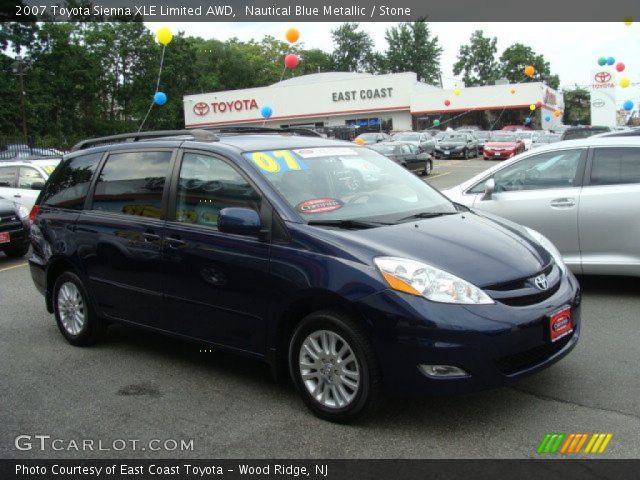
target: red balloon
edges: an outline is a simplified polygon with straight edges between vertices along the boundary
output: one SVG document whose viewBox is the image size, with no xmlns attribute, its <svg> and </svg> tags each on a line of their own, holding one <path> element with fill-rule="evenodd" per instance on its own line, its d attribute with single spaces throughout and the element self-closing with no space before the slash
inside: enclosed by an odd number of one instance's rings
<svg viewBox="0 0 640 480">
<path fill-rule="evenodd" d="M 450 100 L 446 99 L 444 102 L 445 107 L 446 106 L 450 106 L 450 102 L 451 104 Z"/>
<path fill-rule="evenodd" d="M 543 105 L 542 101 L 537 101 L 535 105 L 536 105 L 537 109 L 538 108 L 542 107 L 542 103 Z"/>
<path fill-rule="evenodd" d="M 618 62 L 616 65 L 616 70 L 619 72 L 621 72 L 625 70 L 625 64 L 622 62 Z"/>
<path fill-rule="evenodd" d="M 291 69 L 296 68 L 299 62 L 299 58 L 297 55 L 293 54 L 287 54 L 284 58 L 284 63 L 285 67 Z"/>
</svg>

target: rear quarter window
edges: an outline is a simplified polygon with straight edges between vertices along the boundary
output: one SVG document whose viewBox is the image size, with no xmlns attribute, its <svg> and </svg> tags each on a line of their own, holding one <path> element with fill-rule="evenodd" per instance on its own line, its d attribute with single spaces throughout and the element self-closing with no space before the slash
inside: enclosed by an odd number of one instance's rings
<svg viewBox="0 0 640 480">
<path fill-rule="evenodd" d="M 54 171 L 48 181 L 41 202 L 42 205 L 75 210 L 82 210 L 92 177 L 102 156 L 102 152 L 78 156 L 68 159 L 62 161 Z"/>
</svg>

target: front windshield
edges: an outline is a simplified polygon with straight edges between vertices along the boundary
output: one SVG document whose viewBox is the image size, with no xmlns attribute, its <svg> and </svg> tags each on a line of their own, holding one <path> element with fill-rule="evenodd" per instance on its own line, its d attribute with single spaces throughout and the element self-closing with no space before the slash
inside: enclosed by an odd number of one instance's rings
<svg viewBox="0 0 640 480">
<path fill-rule="evenodd" d="M 491 138 L 491 142 L 515 143 L 517 140 L 516 135 L 493 134 Z"/>
<path fill-rule="evenodd" d="M 416 133 L 398 133 L 400 134 L 396 134 L 392 137 L 394 141 L 419 141 L 420 135 Z"/>
<path fill-rule="evenodd" d="M 377 139 L 377 135 L 379 134 L 373 133 L 363 133 L 358 136 L 358 138 L 360 138 L 364 140 L 373 140 Z"/>
<path fill-rule="evenodd" d="M 414 214 L 430 214 L 453 213 L 457 211 L 452 203 L 417 177 L 395 162 L 367 148 L 353 147 L 319 147 L 285 150 L 246 152 L 244 156 L 274 188 L 293 209 L 307 221 L 328 221 L 366 220 L 392 223 Z"/>
<path fill-rule="evenodd" d="M 377 144 L 369 147 L 369 148 L 385 155 L 388 154 L 392 154 L 397 146 L 392 145 L 382 144 Z"/>
<path fill-rule="evenodd" d="M 478 131 L 474 133 L 475 135 L 478 139 L 485 139 L 489 138 L 490 134 L 489 132 L 479 131 Z"/>
<path fill-rule="evenodd" d="M 444 140 L 448 141 L 459 142 L 465 142 L 467 137 L 463 134 L 447 134 L 444 139 Z"/>
</svg>

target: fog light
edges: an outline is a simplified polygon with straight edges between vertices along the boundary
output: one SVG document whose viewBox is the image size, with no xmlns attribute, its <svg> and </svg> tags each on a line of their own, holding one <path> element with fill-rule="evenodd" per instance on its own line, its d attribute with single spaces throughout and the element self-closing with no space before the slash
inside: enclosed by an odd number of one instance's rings
<svg viewBox="0 0 640 480">
<path fill-rule="evenodd" d="M 466 377 L 470 375 L 464 370 L 458 367 L 450 365 L 419 365 L 419 369 L 422 373 L 428 377 L 433 378 L 445 378 Z"/>
</svg>

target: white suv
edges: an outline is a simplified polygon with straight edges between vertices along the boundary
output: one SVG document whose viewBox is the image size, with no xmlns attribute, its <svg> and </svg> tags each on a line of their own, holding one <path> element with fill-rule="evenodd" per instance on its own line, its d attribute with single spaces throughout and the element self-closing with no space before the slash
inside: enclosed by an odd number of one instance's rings
<svg viewBox="0 0 640 480">
<path fill-rule="evenodd" d="M 42 159 L 40 160 L 30 160 L 0 161 L 0 197 L 22 205 L 29 209 L 33 206 L 45 182 L 61 160 L 59 159 Z"/>
</svg>

